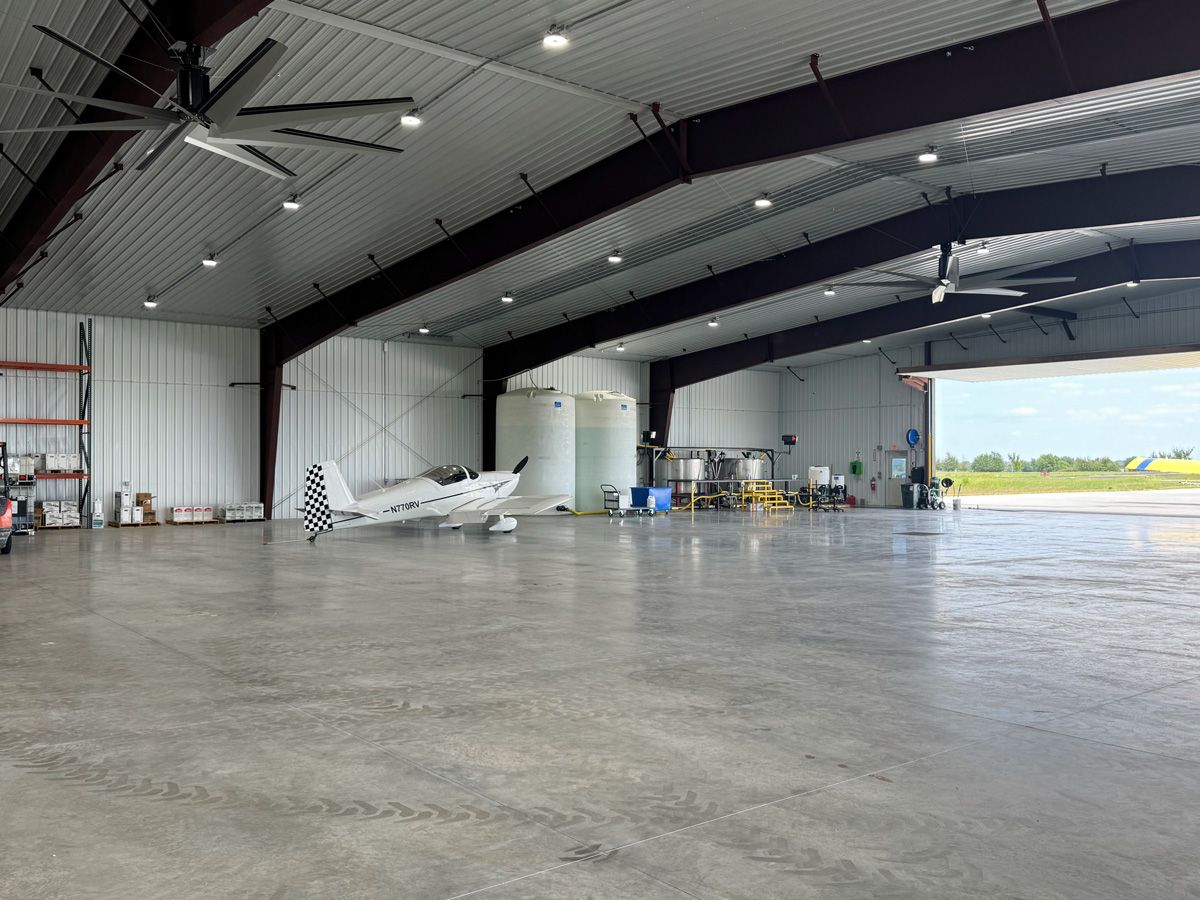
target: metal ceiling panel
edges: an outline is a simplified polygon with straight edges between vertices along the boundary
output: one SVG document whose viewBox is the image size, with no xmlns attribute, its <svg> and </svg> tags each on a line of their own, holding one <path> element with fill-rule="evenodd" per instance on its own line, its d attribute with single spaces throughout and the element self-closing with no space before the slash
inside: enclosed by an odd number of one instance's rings
<svg viewBox="0 0 1200 900">
<path fill-rule="evenodd" d="M 91 95 L 106 73 L 58 42 L 33 30 L 35 24 L 45 25 L 62 34 L 69 35 L 93 51 L 112 58 L 126 45 L 137 26 L 116 4 L 86 4 L 71 0 L 40 0 L 36 4 L 25 0 L 0 1 L 0 83 L 40 87 L 29 71 L 32 66 L 42 68 L 46 81 L 60 92 Z M 33 127 L 66 124 L 73 121 L 66 109 L 55 101 L 0 88 L 0 121 L 7 127 Z M 36 179 L 62 139 L 62 134 L 18 134 L 0 136 L 5 153 Z M 7 163 L 0 159 L 0 225 L 6 222 L 29 188 L 28 182 Z"/>
<path fill-rule="evenodd" d="M 407 152 L 395 161 L 295 149 L 276 154 L 301 176 L 287 185 L 182 145 L 144 176 L 125 173 L 87 199 L 88 223 L 65 236 L 13 305 L 144 316 L 139 303 L 150 293 L 161 298 L 155 317 L 254 326 L 268 304 L 278 316 L 315 300 L 314 281 L 329 293 L 372 272 L 367 252 L 386 265 L 442 238 L 433 220 L 440 217 L 451 233 L 509 205 L 534 202 L 516 174 L 528 171 L 535 186 L 551 183 L 630 142 L 637 132 L 612 106 L 303 18 L 271 9 L 223 39 L 213 59 L 217 81 L 262 38 L 273 37 L 291 48 L 280 75 L 254 99 L 261 104 L 412 93 L 427 121 L 417 130 L 401 129 L 395 116 L 339 123 L 322 132 L 401 145 Z M 548 7 L 538 0 L 308 0 L 306 5 L 595 89 L 662 103 L 674 112 L 694 112 L 808 82 L 807 53 L 820 52 L 828 76 L 1036 21 L 1036 6 L 1007 0 L 911 0 L 699 2 L 581 0 Z M 442 320 L 469 341 L 492 342 L 626 299 L 628 291 L 649 292 L 687 282 L 708 266 L 727 268 L 798 245 L 807 231 L 814 240 L 914 207 L 921 192 L 960 174 L 952 160 L 940 173 L 892 171 L 906 135 L 855 148 L 852 167 L 813 157 L 720 176 L 671 191 L 364 324 L 363 335 L 384 336 L 414 324 Z M 1043 140 L 1066 115 L 1078 140 L 1114 134 L 1103 117 L 1122 104 L 1154 126 L 1153 111 L 1167 102 L 1185 108 L 1198 89 L 1183 80 L 1114 97 L 1092 97 L 965 123 L 962 129 L 1005 154 L 1033 152 L 1035 142 L 997 139 L 1018 126 Z M 551 17 L 571 30 L 571 49 L 550 55 L 539 44 Z M 749 216 L 748 201 L 763 190 L 784 192 L 771 216 Z M 618 245 L 630 262 L 610 276 L 598 260 Z M 503 290 L 529 291 L 530 304 L 504 308 L 493 299 Z M 1056 16 L 1099 4 L 1098 0 L 1056 0 Z M 126 144 L 125 160 L 139 159 L 150 142 L 146 136 Z M 292 191 L 300 194 L 304 209 L 286 214 L 278 205 Z M 1149 164 L 1152 142 L 1129 148 L 1129 158 Z M 1019 174 L 1037 181 L 1061 170 L 1059 163 Z M 110 43 L 127 39 L 114 3 Z M 1019 173 L 980 169 L 978 178 L 1002 181 Z M 81 22 L 59 22 L 62 31 L 84 38 Z M 213 251 L 222 265 L 205 271 L 198 260 Z"/>
</svg>

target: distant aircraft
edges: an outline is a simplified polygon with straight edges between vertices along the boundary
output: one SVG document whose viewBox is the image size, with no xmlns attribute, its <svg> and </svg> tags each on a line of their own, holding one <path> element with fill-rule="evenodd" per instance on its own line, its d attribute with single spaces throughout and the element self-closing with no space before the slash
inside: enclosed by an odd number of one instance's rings
<svg viewBox="0 0 1200 900">
<path fill-rule="evenodd" d="M 571 502 L 570 495 L 531 497 L 511 496 L 519 481 L 519 474 L 529 460 L 526 456 L 510 471 L 477 472 L 461 465 L 441 465 L 393 486 L 374 491 L 355 498 L 349 490 L 336 462 L 328 461 L 309 466 L 305 478 L 303 516 L 304 527 L 313 543 L 319 535 L 345 528 L 410 521 L 428 518 L 443 518 L 442 526 L 457 529 L 468 523 L 483 523 L 493 516 L 499 519 L 488 531 L 506 533 L 515 529 L 517 522 L 513 515 L 532 515 Z"/>
<path fill-rule="evenodd" d="M 1126 471 L 1195 475 L 1200 476 L 1200 460 L 1159 458 L 1160 457 L 1135 457 L 1125 467 Z"/>
</svg>

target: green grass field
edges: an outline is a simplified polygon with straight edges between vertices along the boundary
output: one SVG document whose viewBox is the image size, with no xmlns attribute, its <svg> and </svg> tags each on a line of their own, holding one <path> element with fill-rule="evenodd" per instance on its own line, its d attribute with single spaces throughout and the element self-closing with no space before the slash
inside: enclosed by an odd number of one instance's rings
<svg viewBox="0 0 1200 900">
<path fill-rule="evenodd" d="M 1190 476 L 1119 472 L 1052 472 L 1043 477 L 1040 473 L 1010 472 L 987 473 L 977 472 L 938 472 L 939 476 L 953 478 L 955 485 L 950 494 L 955 494 L 961 484 L 961 496 L 1099 491 L 1128 491 L 1185 488 L 1200 488 L 1200 479 Z"/>
</svg>

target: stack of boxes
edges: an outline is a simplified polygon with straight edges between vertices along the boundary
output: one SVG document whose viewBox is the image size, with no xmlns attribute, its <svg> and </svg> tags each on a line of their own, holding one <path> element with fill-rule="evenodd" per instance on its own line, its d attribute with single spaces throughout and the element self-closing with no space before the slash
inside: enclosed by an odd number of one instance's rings
<svg viewBox="0 0 1200 900">
<path fill-rule="evenodd" d="M 82 471 L 81 462 L 81 457 L 79 453 L 44 453 L 32 457 L 34 464 L 34 470 L 38 473 L 77 473 Z"/>
<path fill-rule="evenodd" d="M 139 492 L 135 494 L 135 510 L 140 510 L 141 524 L 148 525 L 153 525 L 157 524 L 156 513 L 153 503 L 153 495 L 148 492 Z"/>
<path fill-rule="evenodd" d="M 138 519 L 135 523 L 132 491 L 127 490 L 114 491 L 114 512 L 113 525 L 124 526 L 136 524 L 140 524 L 141 510 L 138 510 Z"/>
<path fill-rule="evenodd" d="M 242 502 L 228 505 L 224 508 L 223 520 L 227 522 L 252 521 L 260 521 L 264 519 L 264 504 L 257 502 Z"/>
<path fill-rule="evenodd" d="M 76 528 L 80 527 L 81 522 L 78 504 L 73 501 L 44 501 L 38 504 L 35 514 L 35 528 Z"/>
<path fill-rule="evenodd" d="M 196 505 L 194 506 L 178 506 L 172 507 L 172 522 L 176 524 L 195 524 L 215 522 L 214 510 L 213 506 Z"/>
</svg>

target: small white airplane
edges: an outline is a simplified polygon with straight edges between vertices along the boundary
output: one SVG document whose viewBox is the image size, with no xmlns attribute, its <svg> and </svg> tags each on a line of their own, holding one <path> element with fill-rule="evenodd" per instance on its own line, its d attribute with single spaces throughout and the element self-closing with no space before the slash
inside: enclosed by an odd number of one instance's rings
<svg viewBox="0 0 1200 900">
<path fill-rule="evenodd" d="M 305 476 L 303 519 L 309 542 L 314 542 L 319 535 L 346 528 L 443 517 L 442 527 L 457 529 L 468 523 L 483 523 L 493 516 L 499 519 L 488 531 L 506 533 L 515 529 L 517 522 L 513 515 L 532 515 L 572 502 L 569 495 L 513 497 L 519 478 L 519 474 L 529 460 L 526 456 L 510 471 L 476 472 L 461 465 L 441 465 L 393 486 L 374 491 L 355 498 L 351 493 L 336 463 L 328 461 L 310 466 Z"/>
</svg>

